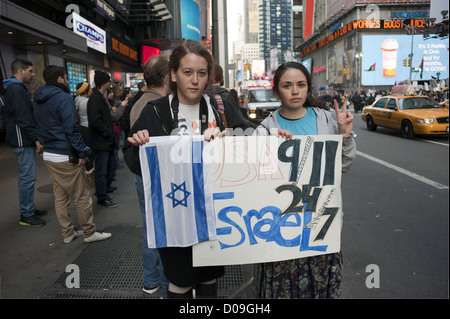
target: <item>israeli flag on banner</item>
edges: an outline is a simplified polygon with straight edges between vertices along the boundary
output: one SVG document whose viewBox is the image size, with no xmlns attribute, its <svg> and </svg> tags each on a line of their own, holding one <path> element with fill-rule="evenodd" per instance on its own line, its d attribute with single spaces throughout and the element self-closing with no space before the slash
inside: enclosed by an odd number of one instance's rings
<svg viewBox="0 0 450 319">
<path fill-rule="evenodd" d="M 163 137 L 150 137 L 150 142 L 140 147 L 140 159 L 143 182 L 144 186 L 148 244 L 149 248 L 174 247 L 185 247 L 216 238 L 216 229 L 212 195 L 211 171 L 210 164 L 204 163 L 202 155 L 204 145 L 203 136 L 165 136 Z"/>
</svg>

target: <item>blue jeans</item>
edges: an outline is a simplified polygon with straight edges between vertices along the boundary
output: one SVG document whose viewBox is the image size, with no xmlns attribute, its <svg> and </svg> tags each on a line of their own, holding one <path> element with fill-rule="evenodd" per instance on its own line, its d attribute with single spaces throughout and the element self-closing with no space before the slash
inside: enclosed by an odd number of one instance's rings
<svg viewBox="0 0 450 319">
<path fill-rule="evenodd" d="M 36 179 L 36 151 L 35 147 L 19 147 L 17 148 L 11 148 L 16 155 L 18 159 L 18 170 L 19 174 L 18 185 L 18 194 L 19 200 L 20 212 L 23 217 L 27 218 L 35 214 L 34 201 L 34 187 Z"/>
<path fill-rule="evenodd" d="M 143 183 L 141 176 L 135 175 L 135 185 L 138 197 L 140 209 L 143 217 L 143 265 L 144 271 L 143 276 L 144 282 L 144 286 L 149 287 L 153 287 L 161 284 L 163 288 L 163 292 L 162 294 L 163 298 L 167 298 L 168 281 L 165 276 L 163 266 L 161 261 L 159 255 L 158 249 L 154 248 L 148 248 L 147 237 L 147 233 L 145 211 L 145 199 Z"/>
<path fill-rule="evenodd" d="M 97 198 L 97 202 L 101 202 L 109 198 L 107 194 L 108 187 L 110 187 L 112 182 L 113 181 L 117 166 L 114 150 L 109 151 L 95 150 L 95 168 L 94 172 L 95 184 L 95 194 Z"/>
</svg>

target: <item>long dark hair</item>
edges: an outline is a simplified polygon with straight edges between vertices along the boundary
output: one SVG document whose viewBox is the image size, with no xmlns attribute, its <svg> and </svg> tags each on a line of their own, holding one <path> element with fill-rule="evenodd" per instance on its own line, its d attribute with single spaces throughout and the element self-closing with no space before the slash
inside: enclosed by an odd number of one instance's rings
<svg viewBox="0 0 450 319">
<path fill-rule="evenodd" d="M 304 74 L 306 78 L 308 89 L 307 97 L 305 102 L 303 106 L 306 107 L 315 107 L 319 108 L 328 109 L 327 108 L 324 102 L 316 98 L 311 95 L 312 91 L 312 79 L 310 74 L 304 65 L 300 63 L 296 62 L 287 62 L 280 65 L 275 72 L 273 80 L 273 92 L 277 94 L 279 93 L 279 83 L 282 76 L 288 69 L 293 68 L 300 70 Z"/>
</svg>

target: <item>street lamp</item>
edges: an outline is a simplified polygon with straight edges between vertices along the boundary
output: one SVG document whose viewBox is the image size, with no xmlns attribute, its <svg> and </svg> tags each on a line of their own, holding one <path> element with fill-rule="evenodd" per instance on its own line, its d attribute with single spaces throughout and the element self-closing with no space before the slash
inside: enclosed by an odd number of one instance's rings
<svg viewBox="0 0 450 319">
<path fill-rule="evenodd" d="M 415 25 L 413 26 L 405 26 L 406 29 L 408 34 L 410 33 L 411 35 L 411 52 L 408 56 L 411 62 L 409 66 L 410 66 L 410 70 L 409 83 L 412 84 L 412 68 L 413 62 L 412 64 L 413 58 L 413 48 L 415 29 Z"/>
<path fill-rule="evenodd" d="M 363 53 L 361 52 L 356 52 L 355 56 L 356 60 L 356 68 L 355 77 L 357 81 L 358 93 L 361 91 L 361 78 L 360 74 L 361 74 L 360 70 L 361 70 L 362 61 Z"/>
</svg>

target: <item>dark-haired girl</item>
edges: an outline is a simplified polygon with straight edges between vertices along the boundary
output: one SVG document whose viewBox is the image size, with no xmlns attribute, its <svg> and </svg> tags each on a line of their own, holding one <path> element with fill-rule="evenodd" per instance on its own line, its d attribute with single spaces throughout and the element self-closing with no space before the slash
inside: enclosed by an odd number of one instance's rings
<svg viewBox="0 0 450 319">
<path fill-rule="evenodd" d="M 352 132 L 353 122 L 353 116 L 347 112 L 344 105 L 341 113 L 336 100 L 334 104 L 338 122 L 332 119 L 331 114 L 322 107 L 322 103 L 311 96 L 311 75 L 301 63 L 290 62 L 282 65 L 276 70 L 273 81 L 273 90 L 275 94 L 281 101 L 281 107 L 262 122 L 256 131 L 258 135 L 271 133 L 289 139 L 294 135 L 320 135 L 343 134 L 342 159 L 342 172 L 348 171 L 356 155 L 356 146 Z M 261 265 L 261 274 L 260 297 L 273 299 L 278 298 L 340 298 L 340 285 L 342 278 L 342 254 L 336 253 L 276 262 L 265 263 Z"/>
<path fill-rule="evenodd" d="M 209 96 L 204 93 L 208 85 L 213 66 L 213 60 L 211 54 L 199 43 L 188 40 L 172 51 L 169 63 L 169 82 L 172 94 L 146 105 L 131 130 L 128 145 L 124 145 L 124 156 L 128 166 L 133 173 L 141 175 L 139 160 L 139 146 L 148 142 L 150 137 L 174 134 L 183 135 L 203 135 L 206 141 L 225 135 L 225 127 L 221 116 L 216 108 L 212 106 Z M 164 268 L 165 275 L 169 282 L 168 298 L 193 298 L 193 287 L 195 287 L 197 297 L 214 297 L 217 293 L 217 279 L 224 274 L 224 266 L 204 267 L 192 267 L 192 247 L 170 247 L 158 249 Z M 233 122 L 228 120 L 239 117 L 235 109 L 224 101 L 225 107 L 225 114 L 229 125 Z"/>
</svg>

